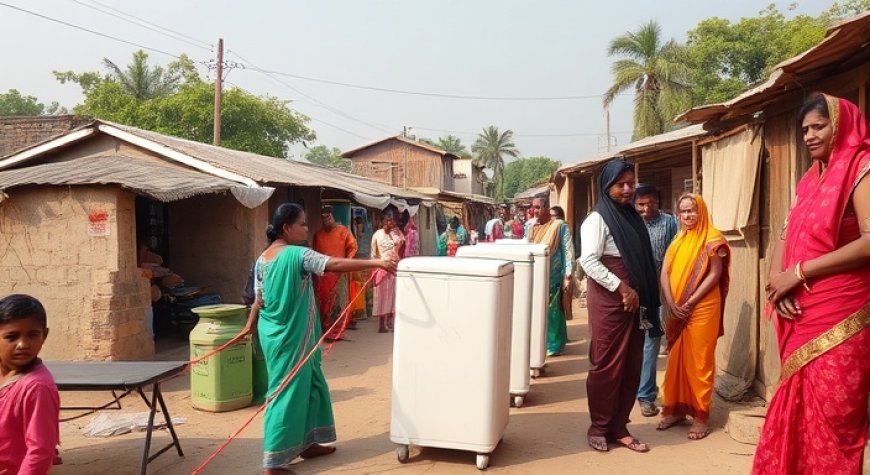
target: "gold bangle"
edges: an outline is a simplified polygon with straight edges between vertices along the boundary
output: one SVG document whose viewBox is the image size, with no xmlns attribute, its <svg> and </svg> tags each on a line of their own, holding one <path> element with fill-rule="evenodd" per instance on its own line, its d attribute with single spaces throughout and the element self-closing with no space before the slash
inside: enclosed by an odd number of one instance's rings
<svg viewBox="0 0 870 475">
<path fill-rule="evenodd" d="M 803 286 L 808 293 L 812 291 L 811 290 L 807 282 L 806 276 L 804 274 L 802 270 L 802 262 L 798 261 L 794 268 L 794 272 L 796 276 L 801 282 Z"/>
</svg>

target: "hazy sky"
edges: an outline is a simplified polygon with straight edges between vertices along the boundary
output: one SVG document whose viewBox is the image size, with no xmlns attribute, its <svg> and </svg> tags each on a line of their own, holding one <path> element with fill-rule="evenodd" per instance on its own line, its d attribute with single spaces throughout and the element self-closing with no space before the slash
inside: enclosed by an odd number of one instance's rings
<svg viewBox="0 0 870 475">
<path fill-rule="evenodd" d="M 703 19 L 717 15 L 733 20 L 756 15 L 770 0 L 547 1 L 491 0 L 390 1 L 362 0 L 255 1 L 155 0 L 144 1 L 94 0 L 0 0 L 66 22 L 173 54 L 187 53 L 195 61 L 209 61 L 215 54 L 200 42 L 211 44 L 224 37 L 227 59 L 269 70 L 327 80 L 382 88 L 467 96 L 510 97 L 599 96 L 609 87 L 611 59 L 605 54 L 609 40 L 654 18 L 662 25 L 665 36 L 684 41 L 685 33 Z M 408 125 L 417 136 L 435 138 L 453 131 L 468 147 L 482 128 L 491 125 L 513 130 L 521 156 L 548 156 L 567 164 L 595 157 L 604 147 L 605 118 L 600 98 L 550 101 L 487 101 L 406 95 L 356 89 L 286 77 L 275 80 L 250 69 L 233 69 L 227 77 L 228 87 L 237 85 L 257 94 L 267 93 L 294 101 L 291 107 L 311 117 L 320 143 L 345 150 L 401 131 Z M 0 5 L 0 38 L 4 59 L 0 77 L 0 93 L 13 87 L 46 103 L 56 100 L 69 108 L 83 99 L 77 86 L 58 84 L 52 70 L 100 70 L 102 57 L 127 65 L 135 47 L 45 20 Z M 611 128 L 620 146 L 630 140 L 632 95 L 617 98 L 611 112 Z M 105 5 L 199 40 L 173 39 L 83 6 Z M 795 12 L 816 15 L 831 5 L 829 0 L 804 0 Z M 149 51 L 150 61 L 165 64 L 174 58 Z M 790 2 L 779 2 L 783 11 Z M 297 156 L 305 150 L 294 146 Z"/>
</svg>

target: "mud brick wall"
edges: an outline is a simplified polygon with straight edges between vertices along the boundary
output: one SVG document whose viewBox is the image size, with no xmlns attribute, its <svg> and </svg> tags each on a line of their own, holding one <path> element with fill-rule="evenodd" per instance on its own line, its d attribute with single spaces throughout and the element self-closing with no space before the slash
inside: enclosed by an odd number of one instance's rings
<svg viewBox="0 0 870 475">
<path fill-rule="evenodd" d="M 60 116 L 21 117 L 15 116 L 0 116 L 0 157 L 4 157 L 24 148 L 64 134 L 82 125 L 89 123 L 93 119 L 83 116 L 64 115 Z"/>
<path fill-rule="evenodd" d="M 23 293 L 35 296 L 46 306 L 51 332 L 43 350 L 43 357 L 48 360 L 121 360 L 152 359 L 155 347 L 146 326 L 146 316 L 149 305 L 149 285 L 136 266 L 134 196 L 130 193 L 114 186 L 90 187 L 26 187 L 10 190 L 8 199 L 0 202 L 0 295 Z"/>
</svg>

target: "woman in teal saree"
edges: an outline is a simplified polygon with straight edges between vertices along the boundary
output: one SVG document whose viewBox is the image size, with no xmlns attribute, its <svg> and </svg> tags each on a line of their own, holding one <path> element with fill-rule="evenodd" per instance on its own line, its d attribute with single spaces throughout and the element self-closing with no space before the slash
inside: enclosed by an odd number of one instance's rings
<svg viewBox="0 0 870 475">
<path fill-rule="evenodd" d="M 255 264 L 255 288 L 257 299 L 252 307 L 245 332 L 255 332 L 265 356 L 268 373 L 268 396 L 272 396 L 295 366 L 313 349 L 313 354 L 284 389 L 277 393 L 266 410 L 264 418 L 264 466 L 266 474 L 287 472 L 293 460 L 300 456 L 305 459 L 329 454 L 335 451 L 336 434 L 329 390 L 321 365 L 321 351 L 317 347 L 322 331 L 310 275 L 325 272 L 351 272 L 377 268 L 394 271 L 396 262 L 378 259 L 366 260 L 329 257 L 301 245 L 308 241 L 308 228 L 303 208 L 287 202 L 277 209 L 266 231 L 270 244 Z"/>
</svg>

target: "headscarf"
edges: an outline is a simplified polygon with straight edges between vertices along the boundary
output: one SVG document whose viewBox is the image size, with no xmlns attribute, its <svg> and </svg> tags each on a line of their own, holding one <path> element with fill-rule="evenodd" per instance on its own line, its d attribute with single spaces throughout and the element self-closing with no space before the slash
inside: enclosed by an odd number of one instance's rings
<svg viewBox="0 0 870 475">
<path fill-rule="evenodd" d="M 845 214 L 855 187 L 870 169 L 870 136 L 865 118 L 854 104 L 846 100 L 825 95 L 829 116 L 833 129 L 832 146 L 826 169 L 822 172 L 821 163 L 816 161 L 800 181 L 797 187 L 795 203 L 789 215 L 785 238 L 783 262 L 784 270 L 791 271 L 798 262 L 804 262 L 828 253 L 843 245 L 841 231 Z M 807 292 L 800 286 L 792 293 L 802 308 L 802 318 L 796 321 L 778 319 L 781 346 L 781 354 L 784 358 L 798 347 L 834 326 L 863 307 L 870 298 L 870 267 L 864 266 L 852 270 L 812 279 L 810 283 L 813 292 Z M 857 227 L 858 223 L 854 222 L 850 226 Z"/>
<path fill-rule="evenodd" d="M 634 164 L 618 159 L 605 164 L 598 178 L 598 201 L 594 210 L 601 215 L 611 234 L 640 297 L 640 304 L 646 308 L 646 317 L 653 326 L 650 330 L 652 336 L 660 336 L 662 332 L 658 314 L 660 305 L 658 275 L 653 257 L 650 239 L 645 223 L 632 204 L 621 205 L 615 202 L 609 195 L 608 191 L 623 173 L 634 170 Z"/>
<path fill-rule="evenodd" d="M 706 276 L 711 256 L 724 246 L 726 252 L 723 258 L 723 271 L 718 283 L 720 290 L 722 309 L 719 325 L 718 336 L 724 335 L 723 319 L 724 315 L 724 307 L 729 287 L 730 249 L 723 234 L 713 226 L 706 203 L 700 195 L 692 193 L 686 193 L 679 198 L 678 205 L 685 199 L 692 199 L 697 206 L 698 220 L 694 229 L 682 229 L 669 246 L 665 255 L 663 271 L 667 273 L 673 297 L 678 306 L 682 306 L 697 288 Z M 669 346 L 674 343 L 688 321 L 680 319 L 671 319 L 668 323 L 667 333 Z"/>
</svg>

